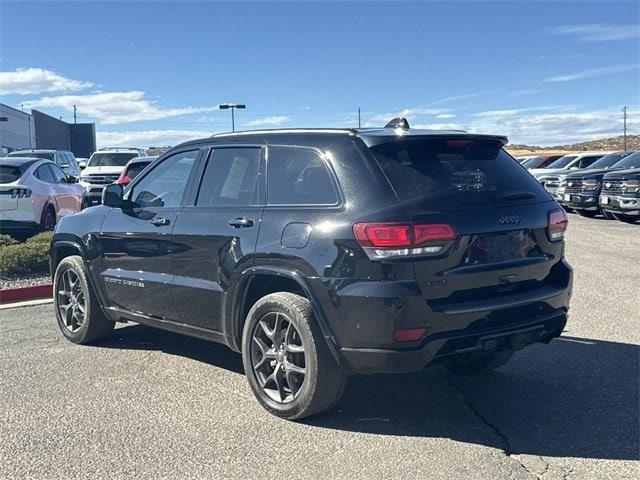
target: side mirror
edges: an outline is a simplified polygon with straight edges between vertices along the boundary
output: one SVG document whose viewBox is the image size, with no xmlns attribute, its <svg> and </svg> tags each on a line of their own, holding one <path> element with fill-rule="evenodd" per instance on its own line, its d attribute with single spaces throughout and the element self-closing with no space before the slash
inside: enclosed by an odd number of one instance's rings
<svg viewBox="0 0 640 480">
<path fill-rule="evenodd" d="M 122 185 L 118 184 L 110 184 L 105 186 L 102 193 L 102 204 L 109 207 L 118 208 L 122 208 L 124 202 L 123 197 L 123 189 Z"/>
<path fill-rule="evenodd" d="M 78 165 L 81 170 L 86 168 L 86 162 L 82 161 L 77 163 L 79 164 Z"/>
<path fill-rule="evenodd" d="M 73 184 L 78 183 L 79 180 L 78 177 L 69 175 L 71 176 L 67 176 L 66 182 L 70 184 Z"/>
</svg>

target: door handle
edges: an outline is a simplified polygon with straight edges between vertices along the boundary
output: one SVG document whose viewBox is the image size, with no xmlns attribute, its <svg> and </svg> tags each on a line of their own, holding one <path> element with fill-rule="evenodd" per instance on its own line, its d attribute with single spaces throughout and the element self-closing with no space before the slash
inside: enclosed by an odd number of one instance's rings
<svg viewBox="0 0 640 480">
<path fill-rule="evenodd" d="M 165 226 L 170 224 L 170 220 L 166 218 L 162 217 L 156 217 L 149 222 L 156 226 Z"/>
<path fill-rule="evenodd" d="M 234 227 L 235 228 L 243 228 L 252 227 L 254 224 L 253 220 L 248 219 L 244 218 L 237 218 L 235 219 L 229 220 L 229 225 Z"/>
</svg>

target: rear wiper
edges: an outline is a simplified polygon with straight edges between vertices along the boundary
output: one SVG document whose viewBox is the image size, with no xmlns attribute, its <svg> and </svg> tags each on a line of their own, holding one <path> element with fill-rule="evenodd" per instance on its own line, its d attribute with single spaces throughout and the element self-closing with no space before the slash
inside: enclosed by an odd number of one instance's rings
<svg viewBox="0 0 640 480">
<path fill-rule="evenodd" d="M 534 193 L 526 191 L 509 191 L 495 196 L 493 201 L 499 202 L 512 200 L 526 198 L 531 198 L 536 197 Z"/>
</svg>

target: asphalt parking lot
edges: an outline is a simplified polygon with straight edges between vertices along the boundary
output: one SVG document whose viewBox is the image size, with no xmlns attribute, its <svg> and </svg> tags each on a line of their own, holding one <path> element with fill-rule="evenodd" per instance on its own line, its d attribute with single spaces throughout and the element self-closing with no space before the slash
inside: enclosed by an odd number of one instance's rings
<svg viewBox="0 0 640 480">
<path fill-rule="evenodd" d="M 640 226 L 571 215 L 567 254 L 576 271 L 570 321 L 563 336 L 549 345 L 535 346 L 517 354 L 502 370 L 472 378 L 456 377 L 438 367 L 419 374 L 352 378 L 346 394 L 333 412 L 296 424 L 269 416 L 254 400 L 242 372 L 241 357 L 220 346 L 132 324 L 119 328 L 111 341 L 94 346 L 78 346 L 67 343 L 57 331 L 51 304 L 0 311 L 0 478 L 193 478 L 513 478 L 518 479 L 637 478 L 640 474 L 640 353 L 639 344 Z"/>
</svg>

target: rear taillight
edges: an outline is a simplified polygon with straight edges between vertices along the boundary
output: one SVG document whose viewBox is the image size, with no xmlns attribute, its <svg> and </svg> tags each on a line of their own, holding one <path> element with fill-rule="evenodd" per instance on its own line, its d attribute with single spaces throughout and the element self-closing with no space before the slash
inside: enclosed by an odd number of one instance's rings
<svg viewBox="0 0 640 480">
<path fill-rule="evenodd" d="M 548 212 L 548 234 L 550 241 L 559 241 L 564 239 L 564 235 L 566 230 L 568 226 L 568 217 L 563 209 L 559 209 Z"/>
<path fill-rule="evenodd" d="M 14 198 L 28 198 L 31 196 L 32 192 L 30 189 L 26 188 L 16 188 L 11 191 L 11 197 Z"/>
<path fill-rule="evenodd" d="M 354 223 L 353 230 L 356 239 L 371 259 L 380 259 L 396 257 L 404 257 L 416 255 L 436 255 L 442 251 L 447 241 L 453 241 L 456 237 L 455 229 L 447 224 L 397 223 L 388 222 L 382 223 Z"/>
</svg>

